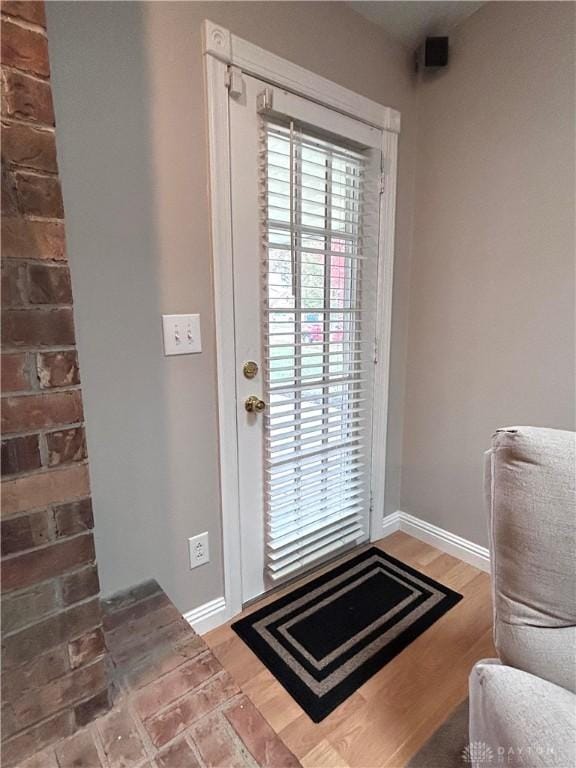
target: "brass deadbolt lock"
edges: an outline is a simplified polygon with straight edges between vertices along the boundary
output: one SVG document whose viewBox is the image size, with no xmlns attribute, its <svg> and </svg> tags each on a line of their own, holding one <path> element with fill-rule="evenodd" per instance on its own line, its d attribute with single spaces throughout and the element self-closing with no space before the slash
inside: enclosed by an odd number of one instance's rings
<svg viewBox="0 0 576 768">
<path fill-rule="evenodd" d="M 266 403 L 255 395 L 248 397 L 245 401 L 245 407 L 246 411 L 252 413 L 256 413 L 263 412 L 266 407 Z"/>
<path fill-rule="evenodd" d="M 258 364 L 254 361 L 247 361 L 243 367 L 243 373 L 246 379 L 253 379 L 257 374 L 259 369 Z"/>
</svg>

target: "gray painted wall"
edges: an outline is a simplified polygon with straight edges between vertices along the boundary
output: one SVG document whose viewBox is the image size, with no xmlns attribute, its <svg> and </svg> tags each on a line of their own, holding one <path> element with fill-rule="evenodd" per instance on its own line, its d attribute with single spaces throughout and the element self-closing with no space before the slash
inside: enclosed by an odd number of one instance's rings
<svg viewBox="0 0 576 768">
<path fill-rule="evenodd" d="M 342 3 L 49 2 L 47 8 L 59 150 L 85 400 L 98 554 L 103 593 L 109 593 L 154 576 L 184 612 L 223 594 L 216 410 L 215 358 L 208 201 L 207 143 L 200 36 L 201 20 L 207 17 L 230 28 L 236 34 L 402 113 L 403 127 L 400 143 L 399 181 L 386 512 L 399 508 L 400 474 L 416 125 L 416 96 L 406 51 Z M 196 357 L 164 358 L 162 351 L 160 314 L 192 311 L 201 313 L 204 352 Z M 212 563 L 190 572 L 187 561 L 187 537 L 206 530 L 210 531 Z"/>
<path fill-rule="evenodd" d="M 105 594 L 152 576 L 158 579 L 183 612 L 222 595 L 221 531 L 218 498 L 214 336 L 207 193 L 207 145 L 200 38 L 200 20 L 210 18 L 255 43 L 402 112 L 393 319 L 386 514 L 399 508 L 486 545 L 481 456 L 497 426 L 518 423 L 574 428 L 574 186 L 574 7 L 572 3 L 488 3 L 453 34 L 451 68 L 414 86 L 405 50 L 342 3 L 163 3 L 50 2 L 48 17 L 59 149 L 84 386 L 99 561 Z M 163 358 L 160 329 L 161 312 L 200 311 L 205 351 L 199 357 Z M 186 537 L 205 530 L 211 534 L 211 564 L 188 571 Z M 415 222 L 413 212 L 416 147 L 418 167 Z"/>
<path fill-rule="evenodd" d="M 487 540 L 482 490 L 482 456 L 496 427 L 518 424 L 574 429 L 574 258 L 575 86 L 574 3 L 488 3 L 453 34 L 450 69 L 423 82 L 419 90 L 420 128 L 418 138 L 416 218 L 411 287 L 401 509 L 486 546 Z"/>
</svg>

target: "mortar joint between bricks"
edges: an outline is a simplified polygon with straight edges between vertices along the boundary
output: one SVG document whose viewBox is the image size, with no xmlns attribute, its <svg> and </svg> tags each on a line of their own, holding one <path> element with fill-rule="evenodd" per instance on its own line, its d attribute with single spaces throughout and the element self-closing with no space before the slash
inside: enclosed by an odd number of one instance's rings
<svg viewBox="0 0 576 768">
<path fill-rule="evenodd" d="M 26 353 L 26 360 L 24 368 L 32 391 L 33 393 L 37 393 L 41 392 L 40 379 L 38 373 L 37 353 L 31 351 Z"/>
<path fill-rule="evenodd" d="M 39 178 L 49 178 L 60 181 L 58 170 L 54 171 L 45 171 L 14 164 L 10 164 L 9 167 L 12 173 L 17 176 L 22 176 L 22 175 L 38 177 Z M 44 221 L 52 219 L 54 217 L 44 217 L 38 216 L 37 218 Z"/>
<path fill-rule="evenodd" d="M 53 171 L 45 170 L 39 171 L 36 165 L 30 165 L 25 161 L 15 161 L 4 159 L 5 166 L 11 171 L 16 174 L 24 173 L 28 175 L 40 175 L 44 177 L 48 176 L 52 177 L 55 175 Z M 9 127 L 4 124 L 1 125 L 3 129 Z M 37 132 L 40 132 L 39 128 Z"/>
<path fill-rule="evenodd" d="M 62 602 L 52 611 L 43 615 L 38 621 L 33 621 L 28 624 L 24 624 L 11 632 L 3 633 L 2 638 L 8 640 L 21 632 L 24 632 L 56 616 L 62 616 L 84 604 L 96 599 L 97 595 L 92 595 L 92 598 L 67 605 Z M 76 640 L 84 635 L 97 629 L 102 629 L 102 624 L 98 623 L 88 627 L 82 631 L 82 633 L 73 637 L 69 637 L 57 644 L 59 645 L 66 645 L 73 640 Z M 92 661 L 99 661 L 108 656 L 108 648 L 106 651 Z M 14 592 L 7 592 L 3 597 L 11 597 L 17 593 Z M 74 670 L 68 668 L 67 672 L 58 679 L 61 679 Z M 47 648 L 40 654 L 49 653 L 53 648 Z M 15 667 L 10 668 L 15 669 L 23 665 L 18 663 Z M 57 593 L 58 598 L 62 595 Z M 51 579 L 46 579 L 46 581 L 51 581 Z M 58 579 L 53 579 L 53 581 L 58 581 Z M 23 664 L 28 664 L 25 660 Z M 90 665 L 86 663 L 86 668 Z"/>
<path fill-rule="evenodd" d="M 3 518 L 2 521 L 14 520 L 31 515 L 46 511 L 49 507 L 81 502 L 92 498 L 90 494 L 51 503 L 36 507 L 31 508 L 15 513 Z M 3 481 L 18 479 L 21 475 L 13 475 L 6 478 Z M 65 465 L 66 469 L 71 465 Z M 78 462 L 75 464 L 79 464 L 82 462 Z"/>
<path fill-rule="evenodd" d="M 55 125 L 50 123 L 24 117 L 15 116 L 15 115 L 2 114 L 0 119 L 4 122 L 10 122 L 16 125 L 23 126 L 40 130 L 55 132 Z M 49 84 L 46 81 L 39 79 L 38 82 Z M 23 72 L 15 70 L 19 75 Z"/>
<path fill-rule="evenodd" d="M 42 467 L 49 467 L 49 454 L 47 441 L 45 432 L 38 432 L 38 443 L 40 455 L 40 459 Z M 52 520 L 55 515 L 52 514 Z"/>
<path fill-rule="evenodd" d="M 31 306 L 29 299 L 31 283 L 30 282 L 30 275 L 28 265 L 22 264 L 21 268 L 23 270 L 16 282 L 20 281 L 22 293 L 18 307 L 13 307 L 16 308 L 29 309 Z M 13 265 L 13 260 L 9 263 Z"/>
<path fill-rule="evenodd" d="M 195 756 L 200 766 L 205 766 L 206 764 L 201 755 L 197 745 L 194 739 L 190 728 L 184 731 L 184 739 L 188 745 Z"/>
<path fill-rule="evenodd" d="M 19 430 L 14 432 L 2 432 L 2 439 L 12 439 L 18 437 L 24 437 L 39 434 L 48 434 L 69 429 L 77 429 L 85 426 L 85 420 L 78 422 L 68 422 L 58 425 Z M 24 393 L 20 392 L 9 396 L 14 397 L 44 395 L 63 393 L 79 389 L 79 386 L 67 388 L 58 388 L 54 390 L 41 390 Z M 31 475 L 37 474 L 43 470 L 40 469 L 4 476 L 5 478 L 22 477 L 27 477 Z M 87 463 L 87 460 L 82 460 L 74 463 L 76 464 Z M 2 395 L 3 399 L 8 395 Z"/>
<path fill-rule="evenodd" d="M 9 397 L 7 396 L 18 398 L 34 395 L 42 395 L 59 394 L 83 390 L 80 384 L 73 384 L 73 385 L 61 387 L 47 387 L 43 388 L 41 387 L 37 390 L 35 389 L 31 391 L 17 391 L 13 393 L 2 393 L 2 397 Z M 39 429 L 33 429 L 34 433 Z M 77 422 L 70 422 L 70 424 L 74 424 Z"/>
<path fill-rule="evenodd" d="M 44 347 L 40 347 L 37 344 L 23 347 L 16 351 L 31 352 L 37 355 L 46 353 L 69 352 L 77 352 L 77 348 L 76 345 L 48 345 Z"/>
<path fill-rule="evenodd" d="M 45 259 L 41 259 L 21 258 L 16 257 L 15 259 L 13 258 L 9 261 L 18 261 L 23 264 L 35 266 L 41 265 L 47 268 L 54 269 L 69 270 L 69 264 L 58 260 L 53 263 L 49 260 Z M 44 305 L 44 304 L 40 306 L 53 306 L 51 305 Z M 38 306 L 37 304 L 32 306 Z M 64 305 L 67 306 L 72 306 L 70 305 Z"/>
<path fill-rule="evenodd" d="M 55 134 L 55 126 L 23 119 L 17 117 L 5 115 L 1 115 L 0 119 L 2 126 L 22 126 L 46 133 Z M 24 166 L 20 163 L 9 162 L 10 167 L 25 167 L 26 169 L 30 166 Z"/>
<path fill-rule="evenodd" d="M 158 717 L 177 705 L 192 694 L 196 694 L 206 689 L 217 677 L 225 675 L 230 675 L 224 668 L 201 682 L 187 690 L 181 695 L 159 707 L 151 717 L 146 718 L 146 721 L 150 721 L 150 719 Z M 240 691 L 224 701 L 217 704 L 211 709 L 206 712 L 193 723 L 200 721 L 211 713 L 222 712 L 227 705 L 232 701 L 240 697 L 242 692 Z M 163 750 L 176 740 L 187 728 L 185 728 L 159 747 Z M 213 655 L 210 649 L 206 650 Z"/>
<path fill-rule="evenodd" d="M 73 304 L 33 304 L 33 305 L 17 307 L 8 307 L 3 311 L 18 312 L 35 312 L 40 313 L 60 309 L 72 309 Z M 76 345 L 69 345 L 74 349 Z M 31 344 L 28 348 L 34 348 Z"/>
<path fill-rule="evenodd" d="M 89 598 L 67 605 L 63 603 L 58 605 L 54 610 L 44 615 L 38 620 L 22 625 L 10 632 L 3 633 L 3 639 L 9 639 L 44 622 L 57 616 L 62 616 L 71 611 L 99 598 L 97 593 Z M 80 634 L 69 637 L 59 643 L 59 645 L 66 645 L 73 640 L 75 640 L 92 631 L 102 628 L 101 623 L 97 623 L 86 627 Z M 17 592 L 4 593 L 3 598 L 17 596 Z M 47 579 L 40 584 L 44 584 L 50 581 L 58 581 L 58 578 Z M 107 650 L 106 652 L 93 661 L 97 661 L 107 656 Z M 46 649 L 41 653 L 48 653 L 54 646 Z M 70 668 L 62 677 L 64 677 L 72 671 Z M 13 669 L 17 668 L 23 664 L 17 664 Z"/>
<path fill-rule="evenodd" d="M 88 562 L 56 576 L 48 576 L 44 579 L 31 585 L 11 590 L 3 594 L 3 598 L 8 596 L 16 598 L 39 586 L 44 586 L 52 581 L 58 582 L 58 588 L 61 592 L 62 583 L 62 578 L 77 574 L 82 571 L 96 566 L 96 562 Z M 68 605 L 62 604 L 62 608 L 57 611 L 59 613 L 65 611 L 99 597 L 100 593 L 98 592 L 74 603 Z M 35 619 L 31 624 L 32 626 L 39 622 Z"/>
<path fill-rule="evenodd" d="M 36 362 L 35 353 L 31 350 L 19 350 L 8 349 L 2 344 L 2 359 L 14 356 L 22 357 L 24 361 L 22 368 L 27 385 L 26 389 L 11 390 L 2 388 L 1 395 L 2 398 L 11 397 L 21 394 L 35 394 L 37 391 L 35 387 L 36 369 Z"/>
<path fill-rule="evenodd" d="M 38 435 L 39 439 L 43 437 L 45 438 L 55 433 L 76 429 L 85 429 L 85 422 L 75 422 L 77 423 L 64 424 L 48 429 L 36 429 L 28 432 L 28 430 L 16 433 L 10 433 L 2 434 L 2 440 L 10 440 Z M 2 475 L 2 480 L 11 480 L 17 478 L 25 478 L 41 473 L 44 467 L 51 470 L 57 468 L 61 465 L 53 465 L 43 464 L 42 467 L 32 470 L 7 474 Z M 79 460 L 70 462 L 60 466 L 79 465 L 88 461 L 84 458 Z"/>
<path fill-rule="evenodd" d="M 32 222 L 63 224 L 65 223 L 65 219 L 61 217 L 44 217 L 26 213 L 21 216 L 26 220 Z"/>
<path fill-rule="evenodd" d="M 54 578 L 54 587 L 55 591 L 57 608 L 57 612 L 63 612 L 66 608 L 64 601 L 62 580 L 59 576 Z"/>
<path fill-rule="evenodd" d="M 35 546 L 2 556 L 2 561 L 7 562 L 15 560 L 25 555 L 41 552 L 53 547 L 57 547 L 68 543 L 73 540 L 77 540 L 83 537 L 89 536 L 93 537 L 93 528 L 81 531 L 77 533 L 61 537 Z M 93 565 L 96 559 L 85 562 L 84 566 Z M 34 582 L 34 584 L 26 588 L 27 589 L 43 582 Z M 50 581 L 53 577 L 51 576 L 43 581 Z M 68 571 L 67 571 L 58 575 L 66 575 Z M 39 511 L 49 510 L 45 508 Z M 72 569 L 70 573 L 75 572 Z M 63 502 L 66 503 L 74 503 L 72 502 Z M 81 602 L 87 602 L 87 600 Z"/>
<path fill-rule="evenodd" d="M 50 76 L 45 77 L 35 72 L 18 68 L 8 64 L 2 64 L 2 71 L 1 69 L 2 78 L 5 79 L 5 73 L 12 73 L 18 75 L 23 75 L 32 79 L 51 88 Z M 2 17 L 7 18 L 4 13 Z"/>
<path fill-rule="evenodd" d="M 84 421 L 80 422 L 76 422 L 53 426 L 43 428 L 40 432 L 45 437 L 53 434 L 59 432 L 74 429 L 80 429 L 85 428 L 85 422 Z M 73 462 L 76 463 L 81 463 L 79 462 Z"/>
<path fill-rule="evenodd" d="M 2 347 L 2 355 L 8 355 L 29 353 L 36 355 L 47 353 L 70 352 L 77 352 L 76 346 L 69 345 L 65 346 L 55 346 L 39 347 L 38 344 L 30 345 L 14 345 L 4 344 Z M 13 396 L 26 394 L 27 391 L 16 390 L 18 391 L 2 391 L 2 396 Z M 80 385 L 75 384 L 65 388 L 66 389 L 80 388 Z M 50 391 L 50 388 L 45 388 L 40 390 L 41 392 Z M 54 390 L 65 389 L 60 387 L 53 387 Z"/>
<path fill-rule="evenodd" d="M 131 696 L 127 693 L 124 705 L 129 713 L 135 725 L 140 737 L 146 753 L 149 759 L 152 760 L 156 757 L 157 752 L 148 733 L 135 709 Z"/>
<path fill-rule="evenodd" d="M 109 764 L 108 758 L 96 723 L 94 722 L 85 727 L 91 734 L 94 745 L 95 743 L 96 750 L 102 766 L 108 766 Z"/>
<path fill-rule="evenodd" d="M 193 744 L 198 757 L 201 757 L 193 735 L 192 730 L 210 717 L 216 714 L 220 714 L 224 715 L 226 710 L 244 697 L 244 694 L 240 691 L 203 714 L 198 718 L 187 725 L 183 730 L 178 732 L 158 749 L 158 751 L 163 751 L 167 749 L 181 738 L 184 738 L 190 746 Z M 169 708 L 192 692 L 197 691 L 207 684 L 212 678 L 212 677 L 203 683 L 188 691 L 182 696 L 158 710 L 157 714 L 161 713 Z M 229 733 L 233 735 L 234 739 L 239 741 L 240 746 L 244 746 L 236 733 L 226 718 L 224 717 L 224 727 Z M 205 760 L 199 759 L 200 765 L 206 765 Z"/>
<path fill-rule="evenodd" d="M 24 266 L 39 265 L 43 265 L 47 267 L 60 267 L 69 268 L 69 264 L 67 259 L 59 258 L 30 257 L 10 256 L 2 256 L 2 262 L 13 264 L 17 263 Z M 45 305 L 31 304 L 28 308 L 32 308 Z M 10 309 L 10 307 L 6 307 L 6 309 Z M 64 305 L 67 306 L 74 306 L 72 305 Z"/>
<path fill-rule="evenodd" d="M 13 15 L 2 7 L 1 14 L 2 19 L 22 28 L 40 34 L 47 39 L 47 33 L 45 27 L 42 26 Z"/>
</svg>

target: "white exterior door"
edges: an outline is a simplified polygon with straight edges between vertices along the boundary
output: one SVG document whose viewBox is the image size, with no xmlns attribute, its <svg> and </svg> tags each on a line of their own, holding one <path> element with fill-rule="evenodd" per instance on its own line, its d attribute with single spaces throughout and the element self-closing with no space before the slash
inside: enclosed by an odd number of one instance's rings
<svg viewBox="0 0 576 768">
<path fill-rule="evenodd" d="M 242 95 L 230 96 L 230 156 L 231 160 L 238 449 L 240 500 L 242 596 L 244 603 L 316 564 L 369 538 L 374 362 L 382 131 L 246 75 L 242 76 Z M 256 374 L 246 363 L 256 363 Z"/>
</svg>

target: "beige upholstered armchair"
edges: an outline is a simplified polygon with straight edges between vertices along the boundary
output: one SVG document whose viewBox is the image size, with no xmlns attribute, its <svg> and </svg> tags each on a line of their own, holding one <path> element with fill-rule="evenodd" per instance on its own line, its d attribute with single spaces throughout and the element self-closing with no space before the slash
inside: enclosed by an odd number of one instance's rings
<svg viewBox="0 0 576 768">
<path fill-rule="evenodd" d="M 476 768 L 496 765 L 549 766 L 569 768 L 576 764 L 576 433 L 529 427 L 499 429 L 486 456 L 486 494 L 488 507 L 493 588 L 495 643 L 500 659 L 482 661 L 475 665 L 470 677 L 470 742 Z"/>
</svg>

